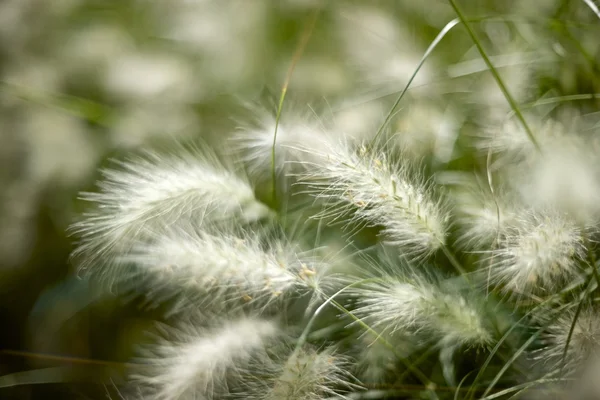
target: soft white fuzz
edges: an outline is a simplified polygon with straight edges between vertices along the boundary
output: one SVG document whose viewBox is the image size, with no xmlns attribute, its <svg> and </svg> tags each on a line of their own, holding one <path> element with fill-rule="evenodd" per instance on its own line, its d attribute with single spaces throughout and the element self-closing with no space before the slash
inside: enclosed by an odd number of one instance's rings
<svg viewBox="0 0 600 400">
<path fill-rule="evenodd" d="M 418 259 L 430 255 L 445 243 L 447 216 L 443 201 L 436 198 L 430 183 L 425 181 L 407 165 L 389 159 L 388 153 L 381 149 L 369 150 L 366 143 L 355 148 L 347 143 L 338 143 L 320 155 L 320 160 L 303 176 L 303 180 L 308 186 L 308 191 L 315 197 L 324 201 L 325 209 L 318 217 L 336 220 L 349 216 L 351 222 L 373 226 L 380 225 L 384 227 L 383 233 L 389 242 L 399 246 L 410 259 Z"/>
<path fill-rule="evenodd" d="M 584 306 L 579 315 L 572 332 L 566 356 L 563 361 L 563 356 L 576 311 L 574 306 L 551 320 L 546 316 L 542 316 L 541 320 L 548 324 L 543 335 L 544 346 L 535 352 L 535 359 L 543 363 L 549 371 L 561 371 L 562 377 L 578 372 L 590 361 L 597 361 L 600 354 L 600 316 L 595 308 L 591 306 Z"/>
<path fill-rule="evenodd" d="M 597 152 L 591 145 L 581 138 L 574 135 L 570 135 L 556 140 L 544 147 L 543 153 L 529 158 L 526 164 L 520 166 L 523 172 L 513 175 L 518 178 L 512 181 L 526 203 L 540 208 L 545 207 L 552 207 L 569 214 L 575 218 L 580 224 L 588 226 L 595 224 L 600 216 L 600 164 L 598 163 Z M 507 172 L 513 173 L 514 169 Z"/>
<path fill-rule="evenodd" d="M 236 367 L 245 365 L 254 354 L 263 352 L 270 341 L 276 337 L 279 331 L 272 322 L 251 318 L 246 318 L 228 322 L 222 326 L 205 332 L 193 325 L 186 326 L 171 333 L 173 337 L 158 344 L 143 355 L 148 368 L 148 373 L 134 376 L 146 399 L 159 400 L 198 400 L 220 398 L 228 377 L 235 374 Z"/>
<path fill-rule="evenodd" d="M 326 147 L 326 143 L 331 139 L 331 133 L 323 127 L 316 116 L 308 112 L 300 113 L 286 106 L 282 113 L 281 119 L 277 128 L 277 136 L 274 144 L 276 120 L 275 115 L 257 107 L 250 107 L 253 113 L 254 124 L 245 124 L 239 128 L 238 133 L 232 138 L 234 147 L 240 155 L 241 159 L 247 167 L 251 176 L 260 177 L 270 177 L 273 165 L 278 173 L 287 173 L 293 170 L 294 166 L 302 166 L 295 161 L 314 161 L 314 152 L 321 152 Z M 275 152 L 275 159 L 272 158 L 273 144 Z M 305 151 L 301 149 L 309 149 L 312 151 Z"/>
<path fill-rule="evenodd" d="M 588 132 L 584 132 L 585 123 L 575 116 L 570 116 L 568 125 L 559 121 L 531 118 L 530 127 L 539 145 L 537 148 L 529 138 L 521 124 L 514 120 L 510 120 L 501 126 L 486 130 L 476 145 L 484 157 L 492 153 L 492 170 L 502 170 L 504 181 L 521 196 L 523 203 L 539 208 L 550 207 L 572 215 L 582 224 L 590 225 L 597 221 L 600 214 L 600 165 L 597 160 L 593 136 Z"/>
<path fill-rule="evenodd" d="M 270 238 L 263 240 L 265 235 L 258 232 L 248 232 L 244 239 L 224 232 L 211 234 L 199 229 L 189 228 L 185 229 L 181 228 L 159 236 L 154 241 L 136 246 L 130 255 L 121 260 L 134 263 L 150 274 L 158 287 L 167 284 L 171 290 L 192 289 L 193 293 L 204 294 L 203 301 L 220 302 L 228 301 L 257 302 L 264 305 L 278 297 L 293 291 L 298 294 L 316 285 L 316 281 L 322 270 L 313 260 L 302 260 L 290 245 L 281 240 Z"/>
<path fill-rule="evenodd" d="M 549 210 L 542 212 L 523 210 L 516 219 L 501 232 L 498 247 L 487 252 L 490 271 L 489 276 L 497 285 L 503 286 L 505 290 L 521 293 L 528 293 L 532 291 L 553 289 L 579 273 L 578 261 L 586 255 L 584 241 L 580 228 L 563 214 Z"/>
<path fill-rule="evenodd" d="M 216 161 L 215 157 L 197 152 L 182 152 L 177 155 L 164 156 L 152 153 L 120 163 L 118 169 L 108 169 L 103 172 L 104 178 L 99 184 L 99 193 L 85 193 L 82 198 L 95 204 L 96 209 L 87 215 L 84 220 L 74 225 L 71 229 L 82 239 L 75 255 L 84 254 L 84 265 L 96 263 L 100 258 L 104 262 L 110 261 L 110 257 L 127 252 L 135 241 L 145 240 L 153 234 L 184 221 L 217 221 L 237 219 L 243 221 L 255 220 L 267 214 L 268 209 L 256 200 L 252 189 L 246 181 Z"/>
<path fill-rule="evenodd" d="M 472 345 L 483 345 L 489 342 L 491 338 L 491 334 L 485 326 L 484 320 L 481 310 L 475 304 L 471 304 L 460 294 L 452 290 L 447 291 L 421 278 L 403 279 L 399 277 L 388 276 L 380 280 L 367 283 L 358 288 L 352 289 L 353 294 L 357 300 L 358 307 L 353 312 L 371 327 L 391 334 L 398 333 L 414 333 L 419 332 L 422 340 L 426 338 L 436 340 L 443 347 L 467 344 Z"/>
<path fill-rule="evenodd" d="M 243 395 L 243 399 L 256 400 L 317 400 L 325 398 L 343 398 L 338 391 L 356 387 L 351 381 L 353 377 L 347 372 L 350 365 L 345 357 L 335 355 L 332 349 L 326 349 L 320 352 L 310 349 L 303 348 L 295 351 L 286 359 L 278 361 L 271 360 L 271 365 L 254 366 L 262 373 L 257 376 L 263 378 L 247 386 L 247 390 Z"/>
<path fill-rule="evenodd" d="M 454 219 L 459 233 L 456 244 L 462 248 L 469 250 L 482 250 L 494 246 L 500 234 L 515 217 L 517 206 L 504 188 L 496 188 L 493 193 L 483 182 L 477 182 L 471 179 L 461 179 L 460 183 L 451 189 L 451 196 L 453 203 Z"/>
<path fill-rule="evenodd" d="M 356 339 L 355 344 L 357 352 L 357 364 L 358 376 L 362 382 L 372 385 L 377 384 L 383 384 L 394 377 L 399 375 L 404 367 L 399 358 L 407 358 L 428 343 L 424 340 L 420 340 L 414 335 L 404 332 L 396 332 L 394 335 L 384 332 L 377 335 L 373 333 L 365 333 Z"/>
<path fill-rule="evenodd" d="M 393 21 L 391 15 L 368 5 L 364 3 L 359 6 L 343 7 L 336 15 L 336 26 L 349 62 L 363 75 L 366 80 L 377 87 L 397 87 L 399 91 L 408 81 L 415 71 L 422 56 L 427 46 L 419 43 L 411 32 Z M 413 83 L 413 87 L 423 86 L 433 78 L 432 59 L 422 67 Z"/>
</svg>

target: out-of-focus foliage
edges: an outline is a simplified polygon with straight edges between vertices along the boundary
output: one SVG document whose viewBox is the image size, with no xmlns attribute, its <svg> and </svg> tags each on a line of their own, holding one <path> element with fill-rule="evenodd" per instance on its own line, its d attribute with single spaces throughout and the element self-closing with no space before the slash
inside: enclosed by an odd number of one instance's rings
<svg viewBox="0 0 600 400">
<path fill-rule="evenodd" d="M 367 390 L 373 396 L 413 399 L 423 395 L 465 399 L 502 392 L 537 378 L 530 370 L 562 374 L 563 363 L 577 371 L 591 342 L 597 344 L 594 304 L 578 306 L 580 293 L 593 300 L 594 284 L 583 285 L 594 274 L 599 192 L 600 19 L 592 1 L 547 0 L 531 1 L 479 0 L 457 2 L 497 75 L 493 74 L 462 23 L 447 25 L 458 16 L 449 0 L 374 0 L 1 0 L 0 13 L 0 315 L 5 326 L 0 341 L 0 398 L 118 398 L 122 395 L 167 398 L 177 378 L 186 384 L 181 396 L 205 390 L 212 377 L 203 375 L 191 384 L 174 369 L 181 345 L 204 332 L 230 337 L 241 327 L 248 331 L 250 345 L 234 347 L 221 361 L 224 369 L 282 333 L 258 317 L 207 327 L 179 319 L 190 308 L 154 279 L 140 279 L 139 269 L 160 258 L 166 265 L 181 255 L 169 240 L 186 235 L 197 254 L 211 253 L 204 262 L 237 267 L 224 272 L 229 286 L 212 290 L 208 282 L 224 276 L 201 275 L 208 293 L 235 297 L 255 289 L 261 296 L 247 303 L 272 317 L 271 305 L 288 304 L 288 326 L 303 326 L 325 298 L 310 294 L 308 302 L 289 305 L 285 292 L 317 287 L 329 296 L 348 281 L 320 277 L 318 260 L 326 260 L 331 276 L 377 263 L 364 279 L 386 280 L 354 288 L 346 300 L 366 323 L 382 329 L 385 346 L 329 306 L 318 316 L 308 341 L 316 348 L 291 349 L 285 345 L 241 368 L 261 371 L 265 378 L 231 390 L 242 398 L 283 398 L 288 382 L 279 378 L 292 370 L 324 396 Z M 140 374 L 136 383 L 160 386 L 156 393 L 136 392 L 127 378 L 139 344 L 157 342 L 145 332 L 156 330 L 157 319 L 185 333 L 153 353 L 170 371 L 161 384 L 152 373 Z M 239 255 L 228 250 L 237 244 L 235 234 L 215 241 L 196 220 L 215 211 L 224 218 L 204 222 L 217 231 L 227 225 L 259 233 Z M 453 26 L 432 50 L 399 104 L 388 114 L 437 35 L 447 26 Z M 185 259 L 186 270 L 163 281 L 187 284 L 200 267 Z M 231 311 L 230 306 L 201 301 L 205 319 Z M 497 342 L 507 330 L 512 329 L 482 376 L 476 375 Z M 168 234 L 160 247 L 135 246 L 157 232 Z M 401 358 L 423 370 L 427 379 L 389 355 L 390 345 Z M 77 193 L 102 193 L 82 196 L 105 206 L 82 218 L 90 209 Z M 519 319 L 533 309 L 544 308 L 529 326 Z M 101 268 L 126 253 L 125 268 Z M 514 354 L 516 362 L 494 383 L 493 378 Z M 281 88 L 289 82 L 279 121 L 277 111 Z M 372 248 L 385 247 L 393 261 L 372 261 L 386 258 Z M 185 192 L 194 184 L 214 197 Z M 76 240 L 83 238 L 84 249 L 70 258 Z M 264 256 L 267 261 L 257 270 L 248 262 Z M 466 388 L 477 379 L 472 391 L 456 389 L 464 376 Z M 299 373 L 313 367 L 325 379 Z M 414 332 L 422 332 L 431 342 L 414 341 Z M 278 264 L 277 282 L 265 283 Z M 278 138 L 273 159 L 272 143 L 277 121 Z M 571 340 L 575 354 L 560 351 Z M 172 207 L 170 201 L 176 195 L 185 200 Z M 596 371 L 594 357 L 584 375 Z M 567 305 L 551 302 L 556 292 Z M 338 342 L 336 350 L 317 347 Z M 136 217 L 142 222 L 132 228 L 129 222 Z M 262 254 L 263 239 L 272 247 Z M 168 185 L 182 181 L 179 192 Z M 201 349 L 219 346 L 202 341 Z M 242 212 L 227 220 L 232 209 Z M 467 275 L 456 274 L 457 263 Z"/>
</svg>

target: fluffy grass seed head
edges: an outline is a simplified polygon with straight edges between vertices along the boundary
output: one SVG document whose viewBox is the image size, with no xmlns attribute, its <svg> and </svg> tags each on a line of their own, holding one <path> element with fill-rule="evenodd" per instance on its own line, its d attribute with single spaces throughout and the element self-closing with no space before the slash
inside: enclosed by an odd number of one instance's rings
<svg viewBox="0 0 600 400">
<path fill-rule="evenodd" d="M 595 127 L 589 128 L 583 118 L 570 115 L 564 121 L 570 121 L 568 125 L 560 120 L 544 120 L 540 118 L 532 118 L 531 128 L 539 145 L 538 150 L 528 137 L 521 124 L 513 119 L 507 121 L 502 126 L 485 131 L 475 145 L 480 151 L 482 156 L 486 156 L 490 151 L 494 156 L 494 161 L 491 166 L 492 170 L 502 170 L 506 177 L 505 181 L 521 196 L 522 202 L 540 208 L 553 208 L 570 214 L 584 225 L 597 221 L 600 211 L 598 207 L 600 200 L 600 166 L 597 161 L 595 145 Z"/>
<path fill-rule="evenodd" d="M 145 372 L 132 376 L 135 383 L 139 384 L 146 398 L 157 400 L 192 400 L 220 398 L 220 394 L 225 390 L 228 378 L 236 374 L 236 368 L 244 365 L 258 352 L 266 352 L 265 347 L 278 336 L 279 330 L 273 322 L 247 317 L 227 322 L 219 327 L 204 331 L 193 325 L 186 325 L 176 331 L 168 332 L 174 337 L 163 341 L 142 353 Z"/>
<path fill-rule="evenodd" d="M 353 383 L 354 379 L 348 371 L 350 367 L 350 361 L 345 357 L 337 354 L 330 348 L 319 351 L 304 347 L 287 354 L 287 358 L 276 357 L 261 361 L 255 365 L 251 364 L 249 373 L 255 373 L 254 379 L 245 383 L 240 398 L 251 400 L 317 400 L 325 398 L 342 398 L 341 391 L 359 387 Z"/>
<path fill-rule="evenodd" d="M 457 174 L 445 174 L 439 179 L 440 183 L 450 186 L 450 197 L 452 201 L 453 219 L 459 233 L 456 244 L 463 249 L 472 250 L 487 248 L 497 240 L 500 233 L 516 216 L 517 205 L 507 188 L 501 186 L 491 191 L 488 184 L 461 173 Z"/>
<path fill-rule="evenodd" d="M 316 286 L 325 266 L 312 258 L 303 258 L 292 245 L 283 240 L 269 237 L 259 232 L 249 231 L 241 237 L 230 233 L 221 232 L 209 233 L 202 229 L 190 227 L 186 229 L 181 227 L 165 234 L 158 235 L 154 241 L 136 246 L 131 253 L 120 261 L 134 263 L 144 272 L 149 274 L 156 288 L 164 288 L 168 291 L 189 293 L 191 300 L 198 300 L 202 303 L 207 302 L 240 302 L 244 304 L 251 303 L 264 306 L 277 299 L 292 294 L 300 294 L 308 291 Z M 191 301 L 197 307 L 197 302 Z"/>
<path fill-rule="evenodd" d="M 80 237 L 81 241 L 74 255 L 82 255 L 84 267 L 94 263 L 106 256 L 110 257 L 128 252 L 133 243 L 146 240 L 153 234 L 183 221 L 217 221 L 237 219 L 243 221 L 253 221 L 268 214 L 268 208 L 256 200 L 254 193 L 248 182 L 217 161 L 215 156 L 183 150 L 180 154 L 164 156 L 154 153 L 119 163 L 119 169 L 108 169 L 103 172 L 104 178 L 99 184 L 99 193 L 84 193 L 82 197 L 95 205 L 96 209 L 86 215 L 84 219 L 72 226 L 71 230 Z"/>
<path fill-rule="evenodd" d="M 429 286 L 420 282 L 406 282 L 391 277 L 378 281 L 369 282 L 352 291 L 356 297 L 358 306 L 353 312 L 373 328 L 380 328 L 392 334 L 398 331 L 413 330 L 418 329 L 426 324 L 427 317 L 424 313 L 428 304 L 434 301 L 435 294 Z"/>
<path fill-rule="evenodd" d="M 418 334 L 422 338 L 436 339 L 441 347 L 450 347 L 460 345 L 485 345 L 492 339 L 480 308 L 466 298 L 457 291 L 445 289 L 413 274 L 410 278 L 386 276 L 379 280 L 369 282 L 351 290 L 358 307 L 352 311 L 368 325 L 380 332 L 385 332 L 389 334 L 404 333 Z"/>
<path fill-rule="evenodd" d="M 293 170 L 294 166 L 298 167 L 302 165 L 299 161 L 314 161 L 314 152 L 321 152 L 330 138 L 331 133 L 326 130 L 314 114 L 301 113 L 289 106 L 282 111 L 281 119 L 277 127 L 277 136 L 275 142 L 275 168 L 277 172 L 285 174 Z M 232 137 L 233 147 L 247 167 L 250 175 L 254 177 L 270 177 L 276 120 L 276 116 L 271 113 L 257 107 L 251 107 L 254 122 L 250 123 L 243 123 L 239 129 L 237 134 Z M 302 151 L 307 148 L 314 150 L 314 151 Z"/>
<path fill-rule="evenodd" d="M 379 335 L 364 333 L 357 339 L 355 348 L 357 352 L 357 376 L 363 382 L 371 384 L 384 384 L 394 377 L 399 375 L 403 366 L 399 358 L 407 358 L 426 344 L 426 341 L 420 341 L 417 336 L 404 332 L 396 332 L 395 334 L 383 333 Z M 389 345 L 393 347 L 393 351 L 391 351 Z"/>
<path fill-rule="evenodd" d="M 513 174 L 519 179 L 513 179 L 514 186 L 523 198 L 525 202 L 539 208 L 550 207 L 569 214 L 581 224 L 588 226 L 596 224 L 600 215 L 600 164 L 598 164 L 597 153 L 590 140 L 585 139 L 575 133 L 562 133 L 544 146 L 542 154 L 535 154 L 527 159 L 526 165 L 515 165 L 514 168 L 520 168 L 520 172 Z M 559 126 L 555 130 L 562 129 L 559 124 L 553 124 Z M 514 170 L 506 171 L 512 175 Z"/>
<path fill-rule="evenodd" d="M 582 309 L 575 323 L 564 362 L 563 374 L 569 375 L 582 369 L 588 360 L 597 359 L 600 355 L 600 317 L 596 309 L 588 305 Z M 571 307 L 566 311 L 562 312 L 554 318 L 548 323 L 548 316 L 543 316 L 541 321 L 549 324 L 542 335 L 543 347 L 535 351 L 534 358 L 538 361 L 542 362 L 549 371 L 554 371 L 563 368 L 563 354 L 575 315 L 575 307 Z"/>
<path fill-rule="evenodd" d="M 578 226 L 565 215 L 549 210 L 542 212 L 526 210 L 512 223 L 502 231 L 499 246 L 495 249 L 488 252 L 489 256 L 484 262 L 489 262 L 489 276 L 495 284 L 503 286 L 505 290 L 517 293 L 529 293 L 536 289 L 548 290 L 571 278 L 575 277 L 579 272 L 577 261 L 585 256 L 585 248 L 581 230 Z"/>
<path fill-rule="evenodd" d="M 317 215 L 318 218 L 331 218 L 335 221 L 350 215 L 350 222 L 374 226 L 379 225 L 384 227 L 383 233 L 389 242 L 400 247 L 409 258 L 418 259 L 430 255 L 445 243 L 447 216 L 444 202 L 436 198 L 432 185 L 421 177 L 409 166 L 391 160 L 391 156 L 382 148 L 370 150 L 365 143 L 355 148 L 349 143 L 338 143 L 328 148 L 326 152 L 319 155 L 319 161 L 302 177 L 308 188 L 308 192 L 325 203 L 323 212 Z"/>
</svg>

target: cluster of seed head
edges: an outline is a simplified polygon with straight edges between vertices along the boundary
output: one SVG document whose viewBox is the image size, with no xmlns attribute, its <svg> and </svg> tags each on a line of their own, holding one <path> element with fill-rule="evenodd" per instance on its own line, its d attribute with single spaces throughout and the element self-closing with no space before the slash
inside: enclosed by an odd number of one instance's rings
<svg viewBox="0 0 600 400">
<path fill-rule="evenodd" d="M 84 267 L 103 260 L 112 278 L 123 279 L 141 274 L 150 280 L 150 291 L 171 293 L 191 306 L 222 315 L 207 317 L 200 325 L 188 324 L 141 355 L 149 367 L 135 376 L 145 396 L 155 399 L 209 399 L 223 397 L 254 399 L 318 399 L 356 389 L 349 359 L 328 347 L 317 351 L 306 344 L 304 334 L 294 350 L 270 346 L 282 333 L 276 323 L 264 315 L 287 317 L 306 299 L 302 294 L 313 293 L 305 314 L 317 318 L 328 303 L 354 318 L 348 329 L 361 326 L 360 339 L 371 338 L 373 349 L 358 352 L 363 361 L 357 371 L 367 379 L 384 380 L 397 370 L 399 360 L 428 345 L 438 350 L 445 380 L 453 383 L 455 371 L 453 358 L 457 349 L 490 346 L 496 333 L 486 312 L 487 300 L 474 292 L 484 281 L 487 296 L 505 293 L 551 296 L 585 274 L 590 229 L 565 208 L 524 204 L 528 198 L 519 191 L 496 193 L 493 168 L 488 171 L 487 187 L 463 180 L 454 194 L 453 207 L 414 166 L 414 160 L 398 155 L 393 146 L 326 140 L 319 142 L 326 151 L 319 151 L 296 140 L 309 140 L 316 131 L 288 130 L 283 125 L 279 142 L 272 142 L 264 129 L 257 138 L 246 132 L 233 138 L 249 152 L 243 160 L 252 172 L 271 167 L 296 181 L 323 209 L 312 217 L 334 223 L 340 221 L 353 233 L 366 226 L 379 227 L 386 246 L 397 251 L 398 258 L 369 265 L 369 278 L 363 280 L 342 267 L 342 277 L 324 277 L 329 264 L 299 252 L 294 244 L 269 232 L 261 221 L 272 212 L 258 200 L 248 180 L 236 170 L 203 153 L 186 152 L 168 157 L 152 154 L 120 164 L 121 169 L 106 170 L 98 193 L 84 195 L 98 207 L 73 228 L 83 239 L 76 254 L 87 256 Z M 566 360 L 571 366 L 582 362 L 595 338 L 593 318 L 586 310 L 574 324 L 571 316 L 558 318 L 546 331 L 546 347 L 538 353 L 549 363 L 557 363 L 560 346 L 571 340 Z M 481 256 L 473 272 L 456 280 L 433 278 L 426 264 L 441 247 L 450 264 L 461 270 L 460 261 L 451 254 L 452 245 Z M 330 297 L 342 293 L 347 299 L 347 310 Z M 487 156 L 509 151 L 508 147 L 492 148 Z M 451 243 L 452 220 L 457 228 L 457 242 Z M 301 169 L 286 169 L 288 157 Z M 380 341 L 394 354 L 383 354 Z M 400 260 L 410 263 L 410 270 L 400 266 Z M 312 318 L 305 328 L 308 335 L 313 322 Z M 326 301 L 317 309 L 314 301 Z"/>
</svg>

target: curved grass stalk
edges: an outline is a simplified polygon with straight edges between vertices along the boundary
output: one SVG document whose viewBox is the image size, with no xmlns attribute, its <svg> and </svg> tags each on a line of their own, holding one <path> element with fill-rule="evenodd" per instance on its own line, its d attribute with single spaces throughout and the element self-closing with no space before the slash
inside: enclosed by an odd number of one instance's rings
<svg viewBox="0 0 600 400">
<path fill-rule="evenodd" d="M 411 372 L 419 379 L 428 390 L 433 399 L 438 399 L 434 389 L 435 384 L 421 371 L 411 363 L 408 362 L 402 357 L 397 354 L 395 348 L 388 341 L 383 338 L 382 334 L 376 331 L 363 321 L 336 301 L 334 298 L 354 286 L 370 281 L 375 280 L 375 278 L 371 278 L 358 281 L 344 287 L 331 296 L 328 296 L 321 292 L 326 298 L 324 303 L 318 307 L 306 326 L 297 342 L 294 353 L 298 352 L 306 341 L 310 331 L 310 328 L 314 323 L 319 313 L 329 304 L 331 304 L 345 314 L 349 316 L 363 328 L 376 337 L 376 340 L 380 341 L 384 346 L 391 350 L 404 365 Z"/>
<path fill-rule="evenodd" d="M 276 148 L 277 134 L 281 115 L 286 94 L 293 72 L 297 63 L 301 57 L 312 34 L 321 8 L 316 8 L 305 29 L 294 54 L 283 85 L 282 88 L 278 105 L 275 123 L 271 153 L 271 168 L 272 190 L 272 195 L 273 207 L 275 207 L 277 200 L 276 169 Z"/>
<path fill-rule="evenodd" d="M 494 66 L 468 21 L 458 7 L 455 0 L 448 0 L 457 15 L 459 20 L 465 27 L 469 35 L 489 69 L 498 86 L 512 109 L 525 130 L 526 133 L 536 149 L 541 152 L 541 148 L 532 131 L 529 125 L 525 119 L 517 103 L 511 95 L 495 67 Z"/>
<path fill-rule="evenodd" d="M 500 348 L 503 343 L 507 340 L 509 336 L 516 327 L 524 320 L 541 307 L 556 300 L 559 295 L 550 297 L 537 305 L 530 310 L 526 313 L 509 328 L 499 340 L 491 351 L 484 363 L 479 370 L 479 371 L 469 389 L 465 398 L 469 399 L 473 399 L 475 393 L 474 391 L 476 384 L 481 378 L 483 374 L 491 362 L 493 358 Z M 567 308 L 569 305 L 565 305 L 560 308 Z"/>
<path fill-rule="evenodd" d="M 447 24 L 440 32 L 432 42 L 425 52 L 418 65 L 393 105 L 387 115 L 371 142 L 371 143 L 375 143 L 392 118 L 398 105 L 405 95 L 420 69 L 433 51 L 450 30 L 456 26 L 460 21 L 458 19 L 454 19 Z"/>
</svg>

